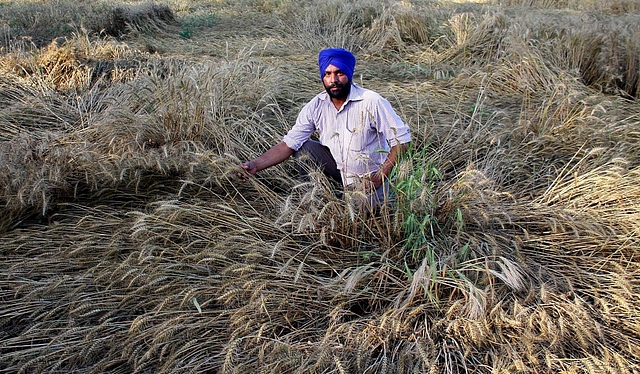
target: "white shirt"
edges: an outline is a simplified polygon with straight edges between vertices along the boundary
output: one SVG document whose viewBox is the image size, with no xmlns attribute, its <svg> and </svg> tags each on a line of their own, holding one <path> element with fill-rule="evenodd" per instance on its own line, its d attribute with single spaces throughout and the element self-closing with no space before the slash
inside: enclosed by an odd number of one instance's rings
<svg viewBox="0 0 640 374">
<path fill-rule="evenodd" d="M 288 147 L 296 151 L 307 141 L 317 129 L 320 143 L 328 147 L 335 160 L 345 186 L 353 183 L 354 179 L 376 172 L 387 157 L 392 146 L 411 142 L 410 130 L 393 109 L 388 101 L 375 92 L 352 84 L 349 96 L 341 108 L 337 109 L 326 92 L 320 93 L 304 106 L 298 116 L 295 124 L 282 139 Z"/>
</svg>

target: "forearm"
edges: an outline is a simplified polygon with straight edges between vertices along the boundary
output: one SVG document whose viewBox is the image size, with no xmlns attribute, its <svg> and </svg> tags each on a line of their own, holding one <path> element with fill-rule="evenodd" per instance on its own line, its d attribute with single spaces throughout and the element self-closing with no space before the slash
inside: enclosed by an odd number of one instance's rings
<svg viewBox="0 0 640 374">
<path fill-rule="evenodd" d="M 379 171 L 380 175 L 385 178 L 389 176 L 398 159 L 401 155 L 405 153 L 410 143 L 405 143 L 403 144 L 399 144 L 392 147 L 386 159 L 382 164 Z"/>
<path fill-rule="evenodd" d="M 256 172 L 270 167 L 278 164 L 284 161 L 290 157 L 294 153 L 293 149 L 289 148 L 284 142 L 280 142 L 268 150 L 263 154 L 252 161 L 254 164 Z"/>
<path fill-rule="evenodd" d="M 381 165 L 379 170 L 375 173 L 370 176 L 372 184 L 374 189 L 377 189 L 390 174 L 398 159 L 403 153 L 405 153 L 410 143 L 406 143 L 404 144 L 399 144 L 392 147 L 386 159 Z"/>
</svg>

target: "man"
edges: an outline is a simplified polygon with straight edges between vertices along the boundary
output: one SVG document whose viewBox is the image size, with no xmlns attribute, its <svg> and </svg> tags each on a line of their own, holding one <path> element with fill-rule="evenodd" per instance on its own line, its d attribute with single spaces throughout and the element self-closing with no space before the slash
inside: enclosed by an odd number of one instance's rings
<svg viewBox="0 0 640 374">
<path fill-rule="evenodd" d="M 400 119 L 388 101 L 375 92 L 355 85 L 352 81 L 356 60 L 352 53 L 344 49 L 325 49 L 319 53 L 318 60 L 320 76 L 326 91 L 319 94 L 303 107 L 297 118 L 296 123 L 284 137 L 282 141 L 258 157 L 240 165 L 248 174 L 253 175 L 259 171 L 280 163 L 293 155 L 298 159 L 301 155 L 308 155 L 322 170 L 327 176 L 342 183 L 345 190 L 360 191 L 367 195 L 371 205 L 376 206 L 385 200 L 389 187 L 387 178 L 395 165 L 397 159 L 406 149 L 411 140 L 409 127 Z M 317 131 L 319 135 L 319 141 L 311 140 L 311 135 Z M 299 168 L 303 174 L 305 168 Z M 242 180 L 247 178 L 241 174 Z"/>
</svg>

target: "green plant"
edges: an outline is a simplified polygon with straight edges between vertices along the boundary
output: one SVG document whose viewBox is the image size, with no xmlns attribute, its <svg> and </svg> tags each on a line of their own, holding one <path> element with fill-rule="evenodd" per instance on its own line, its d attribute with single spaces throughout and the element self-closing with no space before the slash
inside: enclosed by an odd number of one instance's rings
<svg viewBox="0 0 640 374">
<path fill-rule="evenodd" d="M 401 228 L 406 238 L 404 249 L 411 254 L 412 259 L 419 262 L 421 258 L 429 258 L 429 263 L 433 263 L 435 259 L 431 242 L 437 230 L 438 223 L 435 217 L 435 211 L 437 203 L 436 188 L 438 182 L 442 179 L 442 175 L 436 165 L 436 160 L 426 156 L 429 148 L 425 147 L 419 150 L 410 149 L 399 163 L 392 179 L 392 184 L 397 197 L 397 207 L 402 218 Z"/>
<path fill-rule="evenodd" d="M 189 39 L 192 37 L 193 33 L 190 28 L 184 28 L 179 34 L 180 37 L 184 39 Z"/>
<path fill-rule="evenodd" d="M 183 26 L 188 28 L 207 27 L 215 26 L 218 22 L 216 13 L 209 12 L 204 14 L 198 15 L 192 15 L 188 17 L 182 22 Z"/>
<path fill-rule="evenodd" d="M 193 14 L 186 17 L 181 21 L 182 28 L 179 34 L 181 38 L 186 39 L 192 38 L 195 33 L 197 29 L 210 27 L 216 25 L 218 21 L 216 13 L 208 12 L 204 14 Z"/>
</svg>

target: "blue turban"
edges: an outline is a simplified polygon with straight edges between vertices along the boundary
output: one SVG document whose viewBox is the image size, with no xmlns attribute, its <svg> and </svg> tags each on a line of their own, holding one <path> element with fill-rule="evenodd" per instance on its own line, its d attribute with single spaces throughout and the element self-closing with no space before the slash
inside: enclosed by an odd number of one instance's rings
<svg viewBox="0 0 640 374">
<path fill-rule="evenodd" d="M 349 51 L 341 48 L 331 48 L 320 51 L 318 58 L 318 63 L 320 71 L 320 78 L 323 79 L 326 70 L 329 65 L 333 65 L 342 71 L 351 81 L 353 76 L 356 60 L 355 56 Z"/>
</svg>

